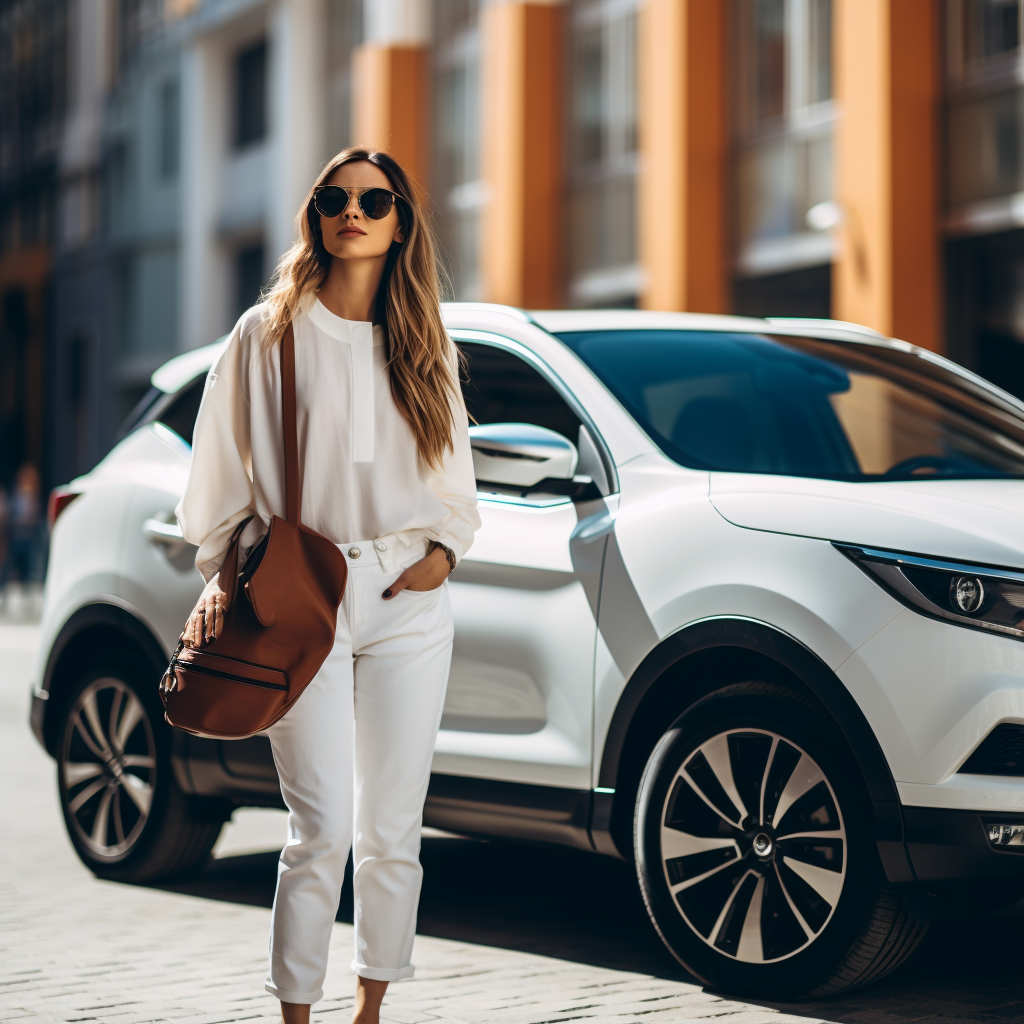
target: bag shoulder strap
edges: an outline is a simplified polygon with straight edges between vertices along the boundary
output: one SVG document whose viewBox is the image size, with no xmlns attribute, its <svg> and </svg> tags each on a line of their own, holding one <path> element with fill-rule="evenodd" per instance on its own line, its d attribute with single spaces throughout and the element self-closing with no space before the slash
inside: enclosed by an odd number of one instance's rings
<svg viewBox="0 0 1024 1024">
<path fill-rule="evenodd" d="M 250 515 L 237 524 L 231 535 L 225 557 L 220 569 L 220 585 L 225 595 L 226 602 L 229 608 L 234 601 L 237 587 L 238 569 L 238 550 L 241 535 L 248 524 L 254 517 Z"/>
<path fill-rule="evenodd" d="M 294 525 L 299 525 L 301 513 L 301 486 L 297 434 L 294 331 L 290 322 L 282 338 L 280 350 L 282 393 L 282 415 L 284 443 L 286 511 L 286 519 Z"/>
</svg>

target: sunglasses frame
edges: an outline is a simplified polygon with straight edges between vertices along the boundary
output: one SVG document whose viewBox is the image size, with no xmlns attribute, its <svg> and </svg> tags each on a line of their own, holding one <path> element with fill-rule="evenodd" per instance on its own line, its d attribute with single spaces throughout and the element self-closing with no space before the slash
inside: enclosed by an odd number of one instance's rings
<svg viewBox="0 0 1024 1024">
<path fill-rule="evenodd" d="M 371 216 L 362 205 L 360 201 L 364 194 L 371 191 L 378 190 L 388 193 L 395 199 L 405 202 L 404 197 L 390 189 L 380 186 L 369 186 L 354 188 L 339 185 L 326 184 L 315 187 L 313 194 L 312 203 L 317 213 L 330 219 L 339 216 L 345 212 L 354 197 L 358 208 L 369 220 L 380 220 L 385 219 Z M 331 188 L 337 188 L 347 193 L 348 199 L 340 211 L 332 217 L 321 210 L 318 205 L 318 199 L 321 192 Z"/>
</svg>

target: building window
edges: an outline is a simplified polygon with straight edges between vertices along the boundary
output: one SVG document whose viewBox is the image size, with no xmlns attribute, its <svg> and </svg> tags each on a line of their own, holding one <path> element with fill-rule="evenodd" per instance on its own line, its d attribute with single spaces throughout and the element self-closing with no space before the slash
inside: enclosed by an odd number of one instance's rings
<svg viewBox="0 0 1024 1024">
<path fill-rule="evenodd" d="M 1024 191 L 1024 159 L 1021 151 L 1024 96 L 1020 80 L 1023 67 L 1021 45 L 1021 0 L 951 0 L 947 4 L 947 84 L 946 125 L 947 201 L 955 230 L 975 230 L 975 222 L 991 229 L 993 218 L 1006 220 L 1004 227 L 1022 223 L 1009 208 L 990 201 Z"/>
<path fill-rule="evenodd" d="M 944 174 L 946 211 L 947 351 L 951 357 L 1016 395 L 1024 396 L 1024 69 L 1022 0 L 946 0 L 946 69 Z"/>
<path fill-rule="evenodd" d="M 761 277 L 829 263 L 832 255 L 831 227 L 837 214 L 833 203 L 832 141 L 837 110 L 833 100 L 832 46 L 832 0 L 734 0 L 735 164 L 735 189 L 737 270 L 739 277 Z"/>
<path fill-rule="evenodd" d="M 954 45 L 950 57 L 954 71 L 968 74 L 989 68 L 994 64 L 1016 55 L 1020 48 L 1021 19 L 1020 0 L 963 0 L 950 6 L 951 30 L 950 37 Z"/>
<path fill-rule="evenodd" d="M 244 311 L 257 303 L 264 283 L 265 246 L 262 240 L 243 245 L 237 250 L 235 260 L 236 296 L 236 313 L 239 317 Z"/>
<path fill-rule="evenodd" d="M 637 2 L 630 0 L 573 0 L 570 9 L 568 69 L 569 102 L 568 177 L 568 216 L 570 300 L 574 305 L 619 305 L 635 303 L 642 281 L 637 259 L 637 89 L 636 82 Z"/>
<path fill-rule="evenodd" d="M 179 165 L 180 97 L 178 81 L 164 82 L 160 90 L 159 99 L 160 108 L 159 119 L 158 161 L 160 177 L 166 181 L 176 178 Z"/>
<path fill-rule="evenodd" d="M 265 136 L 267 131 L 267 46 L 264 40 L 238 54 L 235 63 L 236 100 L 235 143 L 238 149 L 260 142 Z"/>
<path fill-rule="evenodd" d="M 117 68 L 119 73 L 124 73 L 134 64 L 146 40 L 162 28 L 164 18 L 163 3 L 159 0 L 117 0 L 115 28 Z"/>
<path fill-rule="evenodd" d="M 480 62 L 479 5 L 477 0 L 436 0 L 434 8 L 434 70 L 435 122 L 433 189 L 438 205 L 438 234 L 449 279 L 451 297 L 461 300 L 478 299 L 482 293 L 479 268 L 479 210 L 489 194 L 480 177 L 479 150 L 479 116 Z"/>
<path fill-rule="evenodd" d="M 89 470 L 89 442 L 88 421 L 90 389 L 90 371 L 91 351 L 90 338 L 82 331 L 78 331 L 67 342 L 67 411 L 73 425 L 73 464 L 70 470 L 77 475 Z"/>
<path fill-rule="evenodd" d="M 106 154 L 105 166 L 104 226 L 106 235 L 121 242 L 131 233 L 135 203 L 138 192 L 136 185 L 136 167 L 137 151 L 133 151 L 130 138 L 113 136 Z"/>
</svg>

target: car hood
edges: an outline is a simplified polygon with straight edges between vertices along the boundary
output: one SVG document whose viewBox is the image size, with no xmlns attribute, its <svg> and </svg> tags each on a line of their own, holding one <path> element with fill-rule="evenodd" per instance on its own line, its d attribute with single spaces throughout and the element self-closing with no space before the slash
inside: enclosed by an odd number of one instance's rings
<svg viewBox="0 0 1024 1024">
<path fill-rule="evenodd" d="M 931 480 L 861 483 L 749 474 L 711 473 L 710 502 L 727 521 L 741 527 L 998 566 L 1024 568 L 1024 480 Z"/>
</svg>

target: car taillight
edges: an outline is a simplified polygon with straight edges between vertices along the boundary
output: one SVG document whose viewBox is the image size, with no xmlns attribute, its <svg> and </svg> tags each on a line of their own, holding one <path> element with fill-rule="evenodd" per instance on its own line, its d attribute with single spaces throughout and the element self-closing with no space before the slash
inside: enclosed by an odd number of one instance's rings
<svg viewBox="0 0 1024 1024">
<path fill-rule="evenodd" d="M 52 530 L 57 519 L 60 515 L 76 498 L 80 496 L 80 492 L 75 491 L 62 487 L 57 487 L 50 492 L 47 508 L 48 529 Z"/>
</svg>

